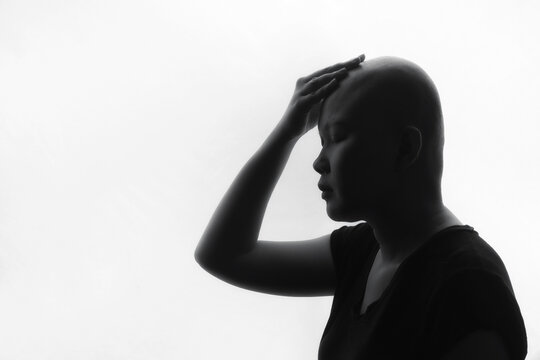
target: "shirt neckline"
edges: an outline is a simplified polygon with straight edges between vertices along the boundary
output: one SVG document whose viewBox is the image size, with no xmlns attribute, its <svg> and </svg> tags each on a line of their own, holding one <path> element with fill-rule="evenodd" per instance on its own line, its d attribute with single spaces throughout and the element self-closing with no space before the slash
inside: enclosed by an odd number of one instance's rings
<svg viewBox="0 0 540 360">
<path fill-rule="evenodd" d="M 444 228 L 431 235 L 428 240 L 423 243 L 404 259 L 400 264 L 396 270 L 396 274 L 403 264 L 409 261 L 409 259 L 415 257 L 417 253 L 421 253 L 425 247 L 428 247 L 431 243 L 442 235 L 452 230 L 462 230 L 475 231 L 473 227 L 469 225 L 465 224 L 455 224 L 457 225 L 452 225 Z M 371 237 L 375 243 L 375 257 L 380 248 L 379 244 L 375 238 L 372 226 L 370 226 Z"/>
<path fill-rule="evenodd" d="M 362 319 L 382 302 L 387 296 L 396 282 L 405 264 L 409 262 L 411 258 L 413 258 L 431 243 L 442 235 L 452 230 L 464 230 L 475 231 L 472 226 L 465 224 L 456 224 L 444 228 L 431 235 L 428 240 L 423 243 L 401 262 L 388 284 L 379 298 L 367 306 L 364 313 L 360 313 L 364 299 L 368 278 L 375 259 L 380 247 L 374 236 L 373 229 L 370 225 L 370 230 L 372 238 L 375 243 L 375 245 L 372 250 L 368 259 L 369 269 L 365 274 L 362 284 L 362 294 L 360 299 L 356 304 L 358 307 L 358 313 L 356 317 L 358 319 Z"/>
</svg>

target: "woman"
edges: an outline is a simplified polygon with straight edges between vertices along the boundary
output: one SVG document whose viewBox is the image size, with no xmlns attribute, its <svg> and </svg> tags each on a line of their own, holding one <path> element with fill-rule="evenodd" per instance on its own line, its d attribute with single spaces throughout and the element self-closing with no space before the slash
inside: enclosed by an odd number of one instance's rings
<svg viewBox="0 0 540 360">
<path fill-rule="evenodd" d="M 385 57 L 363 62 L 363 56 L 323 69 L 298 80 L 292 99 L 283 117 L 263 144 L 243 168 L 218 206 L 198 245 L 195 256 L 199 264 L 210 273 L 236 286 L 267 293 L 294 296 L 334 295 L 331 313 L 320 344 L 319 359 L 524 359 L 527 345 L 523 320 L 502 260 L 471 226 L 463 224 L 443 203 L 441 193 L 444 135 L 443 118 L 437 90 L 428 75 L 415 64 L 399 58 Z M 362 222 L 355 226 L 343 226 L 329 234 L 310 240 L 287 242 L 258 241 L 259 230 L 269 198 L 298 139 L 317 124 L 323 148 L 312 166 L 321 176 L 319 184 L 329 217 L 335 221 Z"/>
</svg>

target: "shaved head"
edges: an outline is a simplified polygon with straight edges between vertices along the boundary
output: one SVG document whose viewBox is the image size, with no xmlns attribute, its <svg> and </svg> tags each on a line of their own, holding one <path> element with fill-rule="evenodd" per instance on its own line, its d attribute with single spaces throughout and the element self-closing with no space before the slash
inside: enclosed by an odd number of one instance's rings
<svg viewBox="0 0 540 360">
<path fill-rule="evenodd" d="M 326 211 L 329 217 L 336 221 L 354 222 L 364 220 L 373 227 L 375 236 L 380 246 L 381 259 L 386 256 L 390 263 L 399 262 L 409 255 L 439 229 L 461 223 L 443 204 L 441 187 L 444 138 L 443 118 L 438 92 L 432 80 L 418 65 L 404 59 L 393 57 L 382 57 L 363 62 L 348 71 L 335 88 L 314 110 L 313 114 L 318 116 L 318 128 L 321 141 L 321 149 L 313 164 L 314 170 L 320 174 L 319 187 L 326 202 Z"/>
<path fill-rule="evenodd" d="M 425 175 L 440 180 L 442 173 L 442 156 L 444 141 L 443 117 L 438 92 L 433 82 L 424 70 L 417 65 L 407 60 L 395 57 L 379 57 L 362 63 L 358 68 L 349 71 L 348 77 L 342 80 L 338 88 L 325 101 L 321 110 L 321 119 L 342 118 L 349 122 L 355 130 L 372 132 L 373 136 L 383 133 L 392 134 L 398 142 L 403 130 L 411 126 L 419 130 L 422 142 L 418 160 L 418 165 L 426 171 Z"/>
<path fill-rule="evenodd" d="M 322 147 L 321 152 L 313 164 L 314 168 L 321 176 L 321 182 L 333 188 L 333 198 L 326 205 L 331 218 L 351 221 L 368 218 L 375 213 L 389 213 L 398 206 L 411 203 L 411 199 L 425 204 L 441 201 L 441 180 L 442 176 L 444 135 L 443 120 L 438 93 L 433 82 L 420 67 L 409 61 L 394 57 L 380 57 L 361 63 L 359 67 L 349 71 L 348 76 L 340 81 L 339 87 L 328 96 L 321 105 L 318 126 Z"/>
</svg>

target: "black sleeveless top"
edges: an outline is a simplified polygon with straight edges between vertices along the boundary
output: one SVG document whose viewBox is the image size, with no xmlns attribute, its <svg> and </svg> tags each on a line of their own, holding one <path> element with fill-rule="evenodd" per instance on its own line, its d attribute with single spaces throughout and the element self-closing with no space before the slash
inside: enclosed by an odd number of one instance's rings
<svg viewBox="0 0 540 360">
<path fill-rule="evenodd" d="M 401 263 L 381 297 L 369 306 L 364 314 L 359 315 L 369 271 L 379 248 L 371 227 L 366 222 L 353 226 L 344 226 L 331 233 L 331 249 L 338 280 L 329 319 L 323 333 L 319 350 L 319 360 L 438 359 L 468 334 L 476 330 L 495 330 L 502 338 L 512 360 L 523 360 L 527 352 L 527 340 L 523 319 L 504 265 L 497 253 L 469 225 L 455 225 L 442 230 L 434 235 Z"/>
</svg>

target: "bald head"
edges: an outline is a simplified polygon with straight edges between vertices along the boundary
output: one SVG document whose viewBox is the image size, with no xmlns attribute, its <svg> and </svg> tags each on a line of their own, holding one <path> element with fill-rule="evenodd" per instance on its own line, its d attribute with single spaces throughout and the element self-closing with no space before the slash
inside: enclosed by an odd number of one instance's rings
<svg viewBox="0 0 540 360">
<path fill-rule="evenodd" d="M 397 128 L 401 126 L 408 125 L 430 128 L 437 124 L 442 125 L 442 113 L 438 93 L 434 84 L 427 74 L 417 65 L 404 59 L 393 57 L 381 57 L 363 62 L 359 67 L 350 71 L 348 77 L 341 81 L 340 86 L 325 102 L 325 108 L 329 111 L 335 113 L 338 108 L 340 112 L 357 117 L 357 121 L 375 121 L 381 125 Z"/>
<path fill-rule="evenodd" d="M 439 97 L 435 85 L 428 75 L 417 65 L 404 59 L 393 57 L 380 57 L 363 62 L 359 67 L 350 71 L 348 77 L 342 80 L 338 88 L 324 102 L 321 111 L 321 122 L 345 120 L 356 130 L 368 133 L 375 137 L 385 134 L 393 136 L 396 142 L 407 141 L 407 136 L 411 135 L 411 131 L 416 132 L 420 142 L 415 166 L 433 179 L 440 179 L 442 172 L 442 152 L 444 141 L 443 121 Z M 408 146 L 406 143 L 399 146 Z"/>
</svg>

